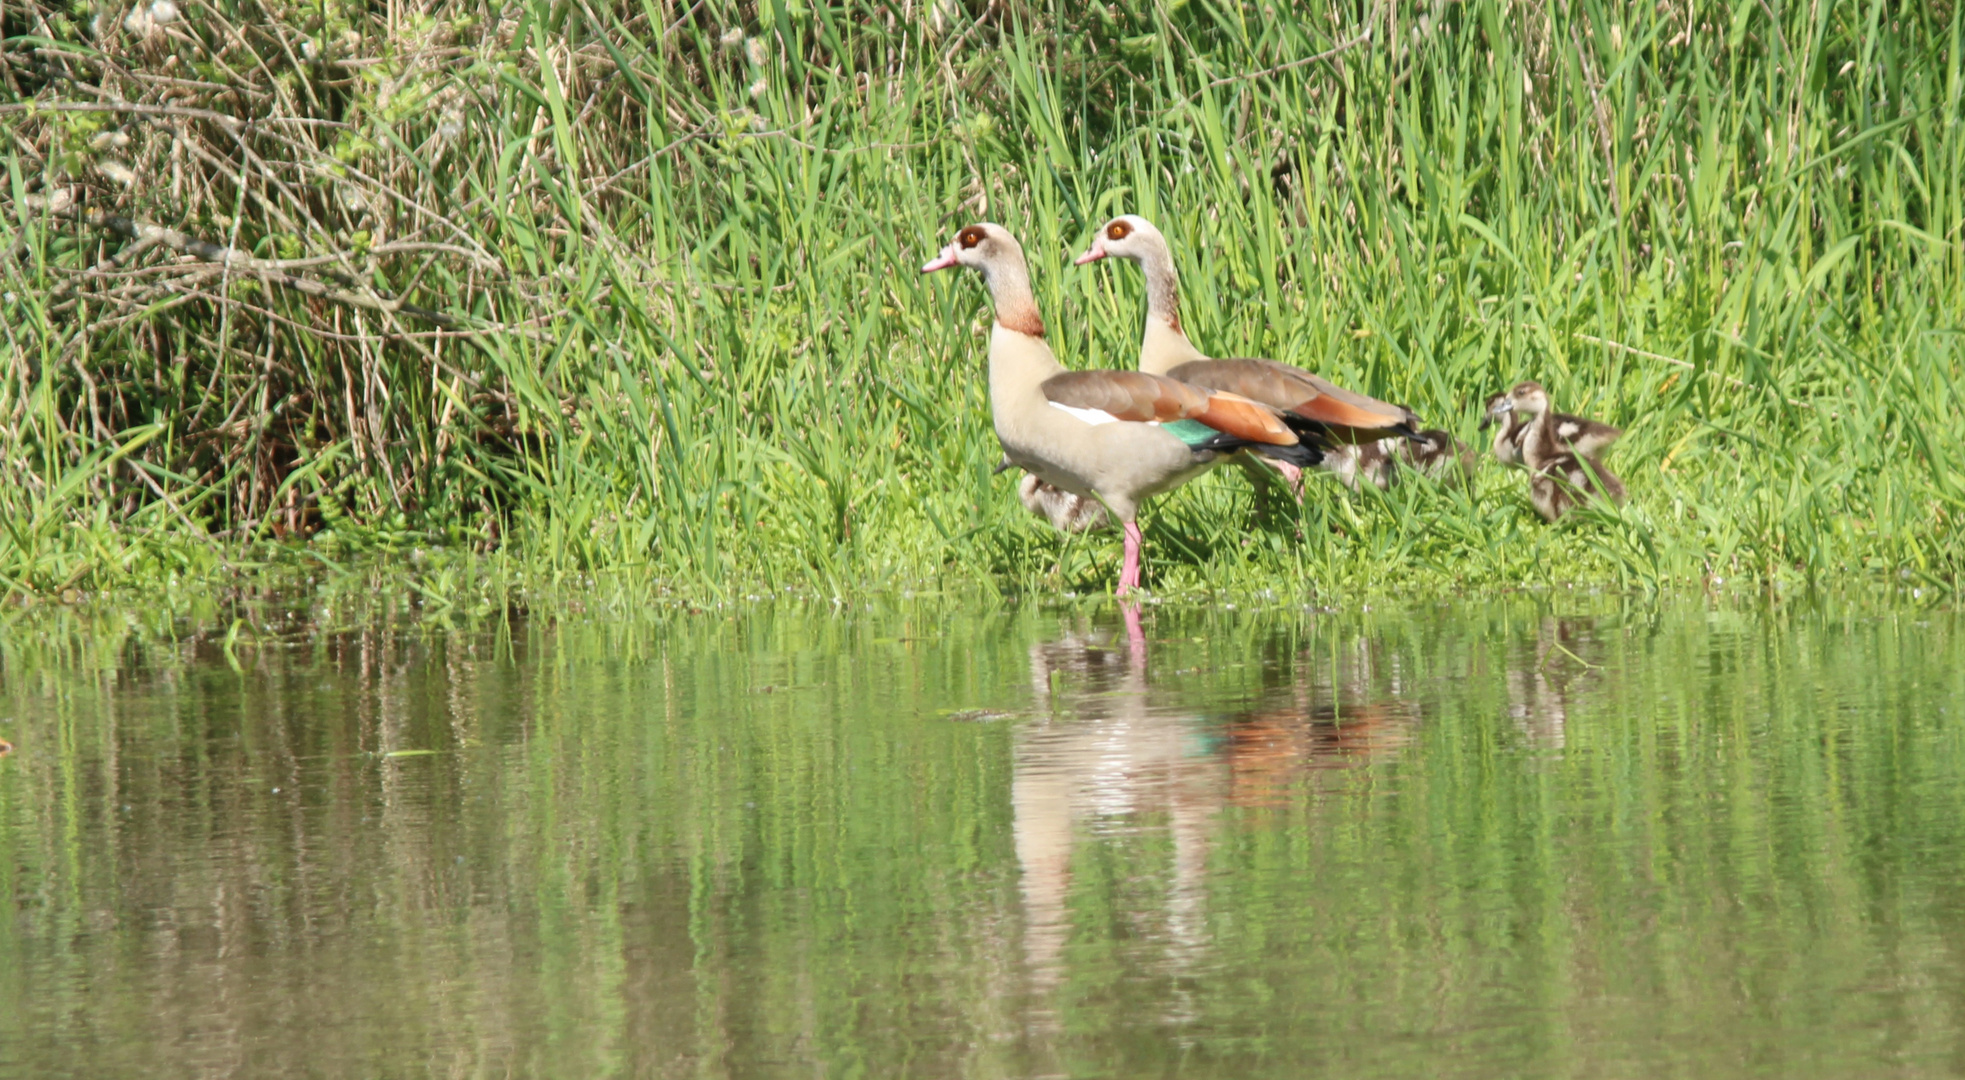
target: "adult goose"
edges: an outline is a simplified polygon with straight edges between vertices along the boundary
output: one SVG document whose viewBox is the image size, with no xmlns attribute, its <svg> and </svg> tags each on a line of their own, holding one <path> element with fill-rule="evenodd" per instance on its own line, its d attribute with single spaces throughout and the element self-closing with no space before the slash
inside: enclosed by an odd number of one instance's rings
<svg viewBox="0 0 1965 1080">
<path fill-rule="evenodd" d="M 1621 435 L 1621 430 L 1593 420 L 1554 413 L 1544 386 L 1529 380 L 1516 385 L 1500 403 L 1491 406 L 1491 412 L 1512 413 L 1526 419 L 1519 442 L 1521 460 L 1531 471 L 1530 502 L 1546 521 L 1553 522 L 1581 503 L 1599 497 L 1621 504 L 1627 493 L 1622 481 L 1603 464 L 1600 454 Z"/>
<path fill-rule="evenodd" d="M 1137 371 L 1067 371 L 1058 362 L 1046 340 L 1043 321 L 1036 307 L 1023 251 L 1012 235 L 998 224 L 980 223 L 963 227 L 940 253 L 921 268 L 925 274 L 960 265 L 978 271 L 991 295 L 995 317 L 989 345 L 989 386 L 992 420 L 1005 457 L 1044 484 L 1076 496 L 1099 500 L 1120 523 L 1124 537 L 1124 560 L 1117 591 L 1122 595 L 1140 586 L 1142 536 L 1136 518 L 1139 505 L 1149 497 L 1173 489 L 1236 450 L 1249 449 L 1302 469 L 1315 459 L 1279 411 L 1236 394 L 1189 385 L 1160 375 Z"/>
<path fill-rule="evenodd" d="M 1139 362 L 1140 371 L 1170 377 L 1189 384 L 1237 394 L 1264 403 L 1309 423 L 1312 439 L 1327 455 L 1322 462 L 1353 487 L 1363 462 L 1342 448 L 1377 442 L 1390 436 L 1415 437 L 1417 422 L 1409 410 L 1343 389 L 1306 370 L 1268 359 L 1208 357 L 1191 342 L 1181 326 L 1178 310 L 1178 279 L 1167 240 L 1149 221 L 1137 215 L 1121 215 L 1104 224 L 1089 249 L 1075 259 L 1078 266 L 1116 256 L 1134 261 L 1142 270 L 1147 292 L 1147 313 Z M 1299 471 L 1279 459 L 1277 464 L 1294 488 L 1300 482 Z"/>
</svg>

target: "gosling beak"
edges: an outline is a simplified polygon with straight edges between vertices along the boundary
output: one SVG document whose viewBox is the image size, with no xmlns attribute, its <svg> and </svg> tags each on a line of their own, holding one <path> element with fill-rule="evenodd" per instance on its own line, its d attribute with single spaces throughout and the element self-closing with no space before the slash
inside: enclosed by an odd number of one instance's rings
<svg viewBox="0 0 1965 1080">
<path fill-rule="evenodd" d="M 1074 260 L 1074 265 L 1083 265 L 1104 259 L 1108 256 L 1102 240 L 1094 242 L 1092 246 Z"/>
<path fill-rule="evenodd" d="M 929 273 L 957 266 L 957 247 L 954 243 L 950 243 L 941 251 L 937 257 L 924 264 L 921 269 L 922 274 Z"/>
</svg>

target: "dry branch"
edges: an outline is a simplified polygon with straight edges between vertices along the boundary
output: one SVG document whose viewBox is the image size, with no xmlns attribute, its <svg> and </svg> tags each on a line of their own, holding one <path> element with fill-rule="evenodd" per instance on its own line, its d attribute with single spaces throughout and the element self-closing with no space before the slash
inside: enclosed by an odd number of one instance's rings
<svg viewBox="0 0 1965 1080">
<path fill-rule="evenodd" d="M 221 245 L 166 227 L 91 208 L 70 206 L 58 214 L 124 237 L 143 248 L 161 246 L 182 255 L 192 256 L 212 265 L 335 304 L 387 314 L 408 316 L 454 330 L 462 325 L 455 317 L 402 300 L 381 296 L 372 289 L 337 286 L 293 273 L 280 261 L 259 259 L 238 249 Z M 199 269 L 194 264 L 185 269 Z"/>
</svg>

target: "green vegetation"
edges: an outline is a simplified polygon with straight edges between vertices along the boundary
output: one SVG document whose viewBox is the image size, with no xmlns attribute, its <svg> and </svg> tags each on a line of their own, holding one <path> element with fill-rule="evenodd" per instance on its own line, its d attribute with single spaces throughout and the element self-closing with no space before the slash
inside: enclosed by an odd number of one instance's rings
<svg viewBox="0 0 1965 1080">
<path fill-rule="evenodd" d="M 1108 588 L 1118 544 L 1058 537 L 1020 508 L 997 461 L 983 393 L 982 296 L 972 281 L 921 280 L 913 271 L 962 222 L 988 216 L 1024 238 L 1062 357 L 1072 366 L 1129 366 L 1143 307 L 1135 274 L 1067 264 L 1104 216 L 1131 209 L 1155 219 L 1179 247 L 1189 331 L 1212 352 L 1273 354 L 1414 409 L 1472 441 L 1478 400 L 1522 376 L 1549 383 L 1558 405 L 1627 427 L 1612 460 L 1633 490 L 1623 513 L 1545 529 L 1527 507 L 1523 478 L 1488 465 L 1472 497 L 1418 483 L 1354 497 L 1320 484 L 1303 507 L 1258 506 L 1241 475 L 1209 476 L 1148 512 L 1148 582 L 1156 588 L 1421 593 L 1541 580 L 1646 587 L 1696 581 L 1890 574 L 1949 589 L 1965 563 L 1960 331 L 1965 310 L 1965 134 L 1956 2 L 1339 4 L 1293 20 L 1259 4 L 780 3 L 300 5 L 186 1 L 174 6 L 8 6 L 5 17 L 4 353 L 0 362 L 0 587 L 44 593 L 146 586 L 277 564 L 432 548 L 452 587 L 585 588 L 598 577 L 630 597 L 990 583 L 1014 591 Z M 166 226 L 264 261 L 249 264 L 109 218 Z"/>
</svg>

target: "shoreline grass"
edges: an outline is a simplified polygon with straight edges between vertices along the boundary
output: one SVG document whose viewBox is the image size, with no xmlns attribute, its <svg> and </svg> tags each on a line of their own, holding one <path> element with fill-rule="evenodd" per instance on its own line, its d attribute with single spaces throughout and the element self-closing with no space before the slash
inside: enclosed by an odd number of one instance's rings
<svg viewBox="0 0 1965 1080">
<path fill-rule="evenodd" d="M 1959 5 L 1830 3 L 1784 12 L 1754 4 L 1343 4 L 1294 20 L 1209 0 L 1067 11 L 1016 4 L 516 4 L 492 13 L 450 2 L 308 10 L 214 0 L 159 28 L 31 4 L 4 15 L 6 166 L 0 387 L 0 591 L 41 596 L 217 586 L 287 565 L 384 565 L 413 550 L 521 596 L 563 595 L 596 578 L 644 601 L 953 587 L 1028 597 L 1108 588 L 1117 540 L 1059 537 L 1018 507 L 987 422 L 981 291 L 911 273 L 962 222 L 988 216 L 1024 240 L 1059 354 L 1070 367 L 1132 365 L 1144 305 L 1134 275 L 1067 265 L 1103 218 L 1125 209 L 1153 218 L 1175 243 L 1189 332 L 1211 353 L 1275 355 L 1416 411 L 1479 447 L 1478 402 L 1524 376 L 1548 383 L 1559 407 L 1626 427 L 1611 461 L 1632 489 L 1625 510 L 1547 529 L 1527 506 L 1524 480 L 1487 462 L 1471 497 L 1419 483 L 1355 495 L 1318 483 L 1301 509 L 1258 503 L 1240 476 L 1211 474 L 1148 509 L 1148 585 L 1165 596 L 1276 594 L 1320 604 L 1566 583 L 1639 591 L 1897 581 L 1954 593 L 1961 568 L 1965 186 Z M 248 273 L 90 224 L 89 210 L 167 226 L 261 260 Z"/>
<path fill-rule="evenodd" d="M 244 578 L 225 586 L 158 591 L 138 604 L 116 594 L 55 603 L 22 596 L 0 606 L 0 674 L 21 676 L 63 667 L 100 674 L 123 664 L 225 665 L 242 674 L 315 652 L 335 639 L 450 641 L 595 633 L 648 643 L 711 632 L 706 628 L 785 624 L 850 627 L 906 620 L 927 640 L 952 621 L 1052 617 L 1123 635 L 1122 604 L 1106 593 L 1005 598 L 994 594 L 924 591 L 833 597 L 747 594 L 724 600 L 643 595 L 644 579 L 596 579 L 584 588 L 531 594 L 488 573 L 461 579 L 432 560 L 412 582 L 399 567 L 333 577 Z M 1447 597 L 1378 594 L 1351 602 L 1320 606 L 1277 595 L 1148 597 L 1138 605 L 1149 643 L 1183 642 L 1196 624 L 1213 626 L 1230 642 L 1254 625 L 1378 627 L 1389 632 L 1504 614 L 1516 618 L 1667 617 L 1693 609 L 1713 615 L 1755 615 L 1775 623 L 1795 619 L 1917 622 L 1956 605 L 1953 597 L 1902 583 L 1871 582 L 1855 589 L 1765 588 L 1733 581 L 1715 589 L 1634 595 L 1597 587 L 1533 586 Z"/>
</svg>

